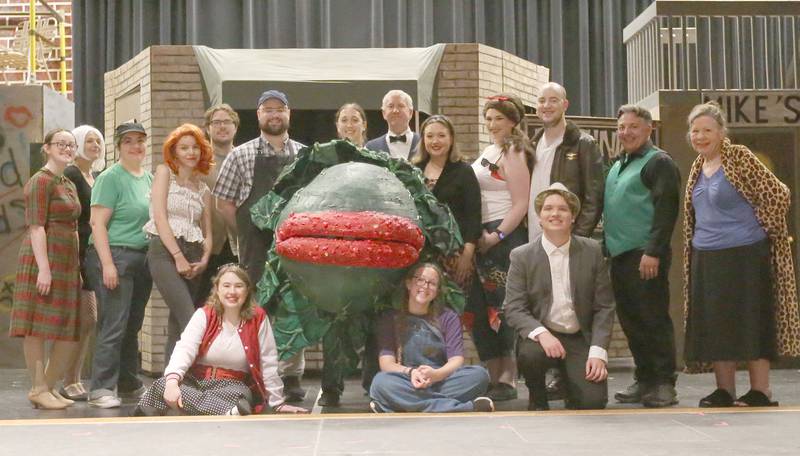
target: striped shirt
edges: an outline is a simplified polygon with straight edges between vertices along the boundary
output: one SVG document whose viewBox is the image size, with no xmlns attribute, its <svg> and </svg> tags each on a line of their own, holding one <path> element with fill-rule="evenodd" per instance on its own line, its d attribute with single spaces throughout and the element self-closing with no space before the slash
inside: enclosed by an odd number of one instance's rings
<svg viewBox="0 0 800 456">
<path fill-rule="evenodd" d="M 266 145 L 262 152 L 267 156 L 279 156 L 286 155 L 295 156 L 304 145 L 287 137 L 285 141 L 283 150 L 277 150 L 268 142 L 259 137 L 238 146 L 231 151 L 223 162 L 215 185 L 212 194 L 218 198 L 235 202 L 237 207 L 246 201 L 251 192 L 254 175 L 255 158 L 258 153 L 259 146 L 262 142 Z"/>
</svg>

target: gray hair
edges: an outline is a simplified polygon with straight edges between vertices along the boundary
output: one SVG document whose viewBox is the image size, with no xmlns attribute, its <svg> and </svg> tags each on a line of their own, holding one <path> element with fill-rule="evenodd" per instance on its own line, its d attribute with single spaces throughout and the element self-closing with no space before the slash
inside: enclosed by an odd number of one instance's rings
<svg viewBox="0 0 800 456">
<path fill-rule="evenodd" d="M 651 113 L 646 109 L 640 106 L 633 104 L 627 104 L 622 106 L 618 109 L 617 116 L 617 120 L 625 114 L 631 113 L 644 120 L 649 124 L 652 125 L 652 121 L 653 122 Z"/>
<path fill-rule="evenodd" d="M 414 110 L 413 101 L 411 96 L 407 93 L 402 90 L 396 89 L 391 90 L 385 94 L 382 100 L 381 109 L 388 103 L 389 98 L 395 96 L 399 96 L 408 106 L 412 111 Z"/>
<path fill-rule="evenodd" d="M 698 118 L 704 116 L 712 118 L 721 128 L 727 135 L 727 123 L 723 112 L 719 104 L 713 101 L 710 101 L 705 103 L 694 106 L 687 118 L 687 124 L 691 129 L 691 124 Z"/>
</svg>

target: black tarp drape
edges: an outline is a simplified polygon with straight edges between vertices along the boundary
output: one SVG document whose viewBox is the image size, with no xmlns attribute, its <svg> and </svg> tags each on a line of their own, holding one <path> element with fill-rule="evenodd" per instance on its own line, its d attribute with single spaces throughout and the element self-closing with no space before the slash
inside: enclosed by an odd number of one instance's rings
<svg viewBox="0 0 800 456">
<path fill-rule="evenodd" d="M 421 47 L 450 42 L 478 42 L 502 49 L 551 69 L 551 79 L 565 84 L 571 101 L 569 115 L 612 116 L 617 106 L 627 101 L 626 59 L 622 40 L 622 29 L 649 5 L 652 0 L 227 0 L 74 0 L 73 5 L 74 90 L 76 103 L 76 122 L 103 125 L 103 73 L 119 66 L 150 45 L 161 44 L 199 44 L 217 48 L 331 48 L 366 47 Z"/>
</svg>

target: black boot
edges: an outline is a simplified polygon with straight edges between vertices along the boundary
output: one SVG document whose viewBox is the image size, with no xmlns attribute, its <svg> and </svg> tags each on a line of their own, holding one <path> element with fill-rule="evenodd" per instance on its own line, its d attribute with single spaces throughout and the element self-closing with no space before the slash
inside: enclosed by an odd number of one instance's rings
<svg viewBox="0 0 800 456">
<path fill-rule="evenodd" d="M 284 385 L 284 393 L 286 402 L 302 402 L 305 396 L 306 392 L 301 388 L 300 384 L 300 380 L 298 376 L 287 376 L 282 378 Z"/>
<path fill-rule="evenodd" d="M 340 392 L 333 390 L 323 390 L 321 395 L 318 401 L 317 400 L 318 405 L 325 407 L 338 407 L 340 404 Z"/>
</svg>

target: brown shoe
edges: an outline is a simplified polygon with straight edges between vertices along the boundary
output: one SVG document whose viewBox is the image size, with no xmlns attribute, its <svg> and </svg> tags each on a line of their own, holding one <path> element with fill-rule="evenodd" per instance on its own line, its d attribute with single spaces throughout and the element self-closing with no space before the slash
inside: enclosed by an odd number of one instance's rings
<svg viewBox="0 0 800 456">
<path fill-rule="evenodd" d="M 35 409 L 58 410 L 66 408 L 68 405 L 61 401 L 60 401 L 48 391 L 35 392 L 32 391 L 28 393 L 28 398 L 32 405 Z"/>
</svg>

